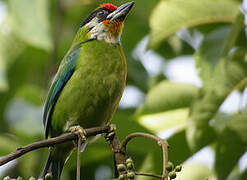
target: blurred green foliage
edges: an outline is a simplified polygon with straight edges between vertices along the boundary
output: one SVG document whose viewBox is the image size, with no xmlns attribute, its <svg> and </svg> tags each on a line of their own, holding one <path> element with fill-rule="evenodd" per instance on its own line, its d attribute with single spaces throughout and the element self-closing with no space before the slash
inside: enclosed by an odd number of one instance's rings
<svg viewBox="0 0 247 180">
<path fill-rule="evenodd" d="M 201 149 L 208 146 L 215 152 L 214 168 L 211 169 L 202 164 L 185 164 L 177 179 L 193 179 L 197 180 L 214 178 L 224 180 L 228 177 L 232 179 L 247 179 L 247 172 L 239 172 L 238 161 L 247 149 L 247 120 L 246 107 L 232 113 L 223 113 L 218 110 L 232 91 L 238 91 L 241 95 L 247 84 L 247 43 L 244 28 L 244 17 L 239 11 L 240 0 L 141 0 L 136 0 L 135 8 L 127 19 L 122 37 L 122 42 L 128 62 L 128 84 L 137 88 L 145 95 L 145 101 L 141 107 L 125 108 L 119 108 L 112 121 L 118 126 L 117 133 L 121 140 L 129 133 L 138 131 L 152 133 L 165 132 L 173 128 L 174 132 L 168 139 L 170 145 L 169 160 L 176 165 L 184 162 Z M 96 7 L 107 1 L 82 0 L 0 0 L 1 6 L 6 6 L 7 14 L 0 27 L 0 156 L 9 153 L 19 146 L 43 139 L 42 108 L 50 82 L 61 60 L 69 47 L 78 28 L 86 16 Z M 170 81 L 164 74 L 153 75 L 148 72 L 140 60 L 138 56 L 133 56 L 133 52 L 141 40 L 149 35 L 148 51 L 157 52 L 163 59 L 165 63 L 181 56 L 188 55 L 193 56 L 202 82 L 202 87 Z M 102 137 L 87 147 L 81 158 L 83 179 L 107 180 L 111 178 L 113 160 L 109 147 Z M 161 173 L 161 152 L 155 143 L 141 139 L 135 141 L 129 145 L 129 154 L 133 158 L 137 170 L 157 173 Z M 28 154 L 18 159 L 10 166 L 0 173 L 0 179 L 6 175 L 13 177 L 22 176 L 26 178 L 32 176 L 38 177 L 46 158 L 47 150 L 42 149 Z M 76 159 L 74 152 L 66 164 L 61 179 L 75 179 L 76 171 Z M 203 38 L 197 46 L 192 41 L 195 32 L 199 33 Z M 127 1 L 125 0 L 107 0 L 117 6 Z M 142 180 L 147 178 L 138 177 L 137 180 Z M 182 28 L 184 33 L 180 33 Z"/>
</svg>

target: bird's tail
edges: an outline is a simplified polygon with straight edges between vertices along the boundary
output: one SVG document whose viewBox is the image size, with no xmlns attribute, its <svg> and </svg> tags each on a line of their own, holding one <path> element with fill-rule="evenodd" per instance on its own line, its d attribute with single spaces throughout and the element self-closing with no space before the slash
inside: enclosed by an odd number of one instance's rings
<svg viewBox="0 0 247 180">
<path fill-rule="evenodd" d="M 48 173 L 52 173 L 53 180 L 59 180 L 62 172 L 63 167 L 65 162 L 65 158 L 58 158 L 54 155 L 56 155 L 56 148 L 50 148 L 49 151 L 48 156 L 43 169 L 42 174 L 41 172 L 40 178 L 45 179 L 46 174 Z"/>
</svg>

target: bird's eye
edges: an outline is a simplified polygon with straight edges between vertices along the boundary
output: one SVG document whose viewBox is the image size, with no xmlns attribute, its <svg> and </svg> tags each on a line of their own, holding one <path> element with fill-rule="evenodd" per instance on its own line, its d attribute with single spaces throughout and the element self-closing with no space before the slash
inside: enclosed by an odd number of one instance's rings
<svg viewBox="0 0 247 180">
<path fill-rule="evenodd" d="M 102 17 L 105 13 L 105 11 L 99 11 L 97 14 L 98 17 Z"/>
</svg>

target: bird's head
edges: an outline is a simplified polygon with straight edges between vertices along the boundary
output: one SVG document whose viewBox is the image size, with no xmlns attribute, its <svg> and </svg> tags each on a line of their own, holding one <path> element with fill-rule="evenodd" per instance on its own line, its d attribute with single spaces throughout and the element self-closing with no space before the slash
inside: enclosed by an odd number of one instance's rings
<svg viewBox="0 0 247 180">
<path fill-rule="evenodd" d="M 114 44 L 118 44 L 120 43 L 120 39 L 123 27 L 123 24 L 126 17 L 132 8 L 134 4 L 134 2 L 131 2 L 124 4 L 119 7 L 117 7 L 112 4 L 103 4 L 95 10 L 86 18 L 82 24 L 81 28 L 86 28 L 88 33 L 87 33 L 89 38 L 92 39 L 102 41 L 104 40 L 108 43 Z"/>
</svg>

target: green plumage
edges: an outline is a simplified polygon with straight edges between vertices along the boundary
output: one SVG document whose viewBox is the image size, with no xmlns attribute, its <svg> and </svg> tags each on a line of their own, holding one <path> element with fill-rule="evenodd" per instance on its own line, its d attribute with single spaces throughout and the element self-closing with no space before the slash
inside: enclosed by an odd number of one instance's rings
<svg viewBox="0 0 247 180">
<path fill-rule="evenodd" d="M 111 45 L 102 41 L 91 41 L 81 45 L 83 46 L 79 54 L 75 71 L 63 89 L 58 99 L 52 116 L 51 125 L 51 135 L 56 136 L 62 133 L 65 126 L 69 126 L 77 124 L 85 128 L 97 126 L 107 123 L 111 118 L 118 104 L 124 88 L 126 73 L 126 66 L 124 57 L 120 46 Z"/>
<path fill-rule="evenodd" d="M 86 28 L 81 28 L 78 32 L 74 41 L 69 51 L 61 63 L 58 71 L 49 92 L 45 107 L 44 122 L 46 130 L 46 134 L 52 137 L 60 135 L 66 131 L 72 126 L 79 125 L 84 128 L 88 128 L 107 124 L 111 119 L 118 105 L 125 86 L 126 76 L 126 61 L 121 46 L 118 44 L 113 45 L 102 41 L 92 40 L 94 41 L 89 41 Z M 68 143 L 62 145 L 56 146 L 50 153 L 47 164 L 42 176 L 43 176 L 50 167 L 55 180 L 59 179 L 64 163 L 74 147 L 72 143 Z"/>
</svg>

